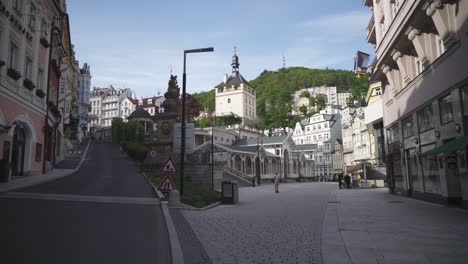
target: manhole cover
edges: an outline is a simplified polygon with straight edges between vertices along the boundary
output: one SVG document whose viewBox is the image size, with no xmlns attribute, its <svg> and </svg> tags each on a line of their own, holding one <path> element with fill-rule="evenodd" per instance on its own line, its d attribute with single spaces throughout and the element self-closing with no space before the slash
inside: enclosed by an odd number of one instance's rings
<svg viewBox="0 0 468 264">
<path fill-rule="evenodd" d="M 389 201 L 389 203 L 403 203 L 403 201 Z"/>
</svg>

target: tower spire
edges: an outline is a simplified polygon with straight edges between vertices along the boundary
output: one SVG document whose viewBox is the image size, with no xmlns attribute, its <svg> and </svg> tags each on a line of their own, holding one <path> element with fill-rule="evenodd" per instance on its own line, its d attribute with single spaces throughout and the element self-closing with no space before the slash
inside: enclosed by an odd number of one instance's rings
<svg viewBox="0 0 468 264">
<path fill-rule="evenodd" d="M 232 58 L 232 62 L 231 64 L 232 68 L 232 72 L 234 73 L 238 73 L 239 69 L 239 59 L 236 52 L 237 50 L 235 45 L 234 47 L 234 54 Z"/>
</svg>

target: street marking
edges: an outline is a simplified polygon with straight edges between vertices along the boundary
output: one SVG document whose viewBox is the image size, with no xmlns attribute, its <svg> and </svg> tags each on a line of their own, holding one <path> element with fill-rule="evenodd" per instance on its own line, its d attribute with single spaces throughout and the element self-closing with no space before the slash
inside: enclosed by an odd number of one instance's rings
<svg viewBox="0 0 468 264">
<path fill-rule="evenodd" d="M 110 203 L 130 204 L 155 205 L 159 205 L 160 201 L 155 198 L 133 197 L 124 197 L 102 196 L 96 196 L 76 195 L 58 194 L 38 193 L 16 192 L 10 192 L 0 196 L 0 198 L 8 198 L 31 199 L 51 200 L 62 201 L 66 201 L 87 202 Z"/>
</svg>

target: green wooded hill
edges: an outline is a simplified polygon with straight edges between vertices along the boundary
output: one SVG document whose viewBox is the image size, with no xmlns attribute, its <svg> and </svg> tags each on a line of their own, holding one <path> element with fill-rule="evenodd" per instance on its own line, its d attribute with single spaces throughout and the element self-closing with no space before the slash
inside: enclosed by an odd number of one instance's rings
<svg viewBox="0 0 468 264">
<path fill-rule="evenodd" d="M 361 99 L 367 93 L 367 76 L 358 79 L 352 71 L 327 69 L 313 69 L 302 67 L 291 67 L 275 71 L 264 71 L 255 79 L 249 82 L 257 90 L 257 104 L 258 128 L 265 129 L 283 127 L 287 126 L 294 127 L 294 124 L 304 116 L 291 116 L 292 102 L 292 94 L 296 91 L 305 88 L 319 86 L 336 86 L 339 93 L 351 91 L 354 99 Z M 213 112 L 215 105 L 215 94 L 213 89 L 211 91 L 193 94 L 203 106 L 208 108 Z"/>
</svg>

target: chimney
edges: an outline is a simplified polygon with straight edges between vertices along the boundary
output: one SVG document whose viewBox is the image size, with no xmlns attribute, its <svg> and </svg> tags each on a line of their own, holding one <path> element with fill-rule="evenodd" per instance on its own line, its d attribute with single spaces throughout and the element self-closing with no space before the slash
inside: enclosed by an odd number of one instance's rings
<svg viewBox="0 0 468 264">
<path fill-rule="evenodd" d="M 224 83 L 227 83 L 228 75 L 226 72 L 224 75 Z"/>
</svg>

